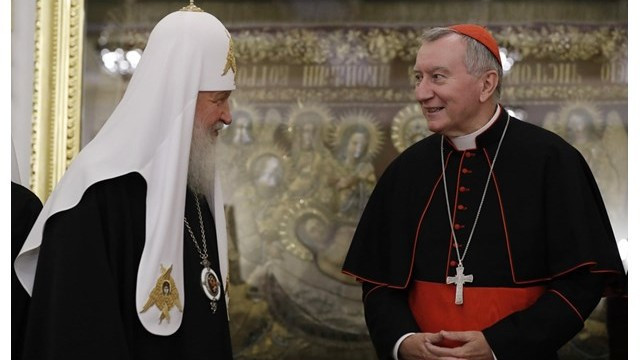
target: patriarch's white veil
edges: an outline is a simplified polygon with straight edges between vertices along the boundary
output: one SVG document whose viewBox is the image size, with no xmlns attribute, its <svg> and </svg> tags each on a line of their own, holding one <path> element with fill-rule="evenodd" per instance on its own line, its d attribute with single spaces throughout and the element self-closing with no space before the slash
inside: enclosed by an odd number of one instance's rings
<svg viewBox="0 0 640 360">
<path fill-rule="evenodd" d="M 173 266 L 172 273 L 183 304 L 187 308 L 189 300 L 184 297 L 183 265 L 183 226 L 188 164 L 196 100 L 199 91 L 225 91 L 235 89 L 235 63 L 231 38 L 223 24 L 212 15 L 205 12 L 178 11 L 168 15 L 157 24 L 151 33 L 143 55 L 122 100 L 95 138 L 79 153 L 46 202 L 15 263 L 17 276 L 27 291 L 31 294 L 43 231 L 47 219 L 56 213 L 76 206 L 87 188 L 100 181 L 138 171 L 144 178 L 147 185 L 145 245 L 138 271 L 136 297 L 138 312 L 142 309 L 160 274 L 161 266 Z M 215 218 L 222 279 L 227 279 L 228 271 L 226 227 L 218 179 L 211 187 L 209 199 L 215 199 L 211 205 Z M 170 313 L 171 321 L 158 322 L 158 312 L 139 313 L 139 318 L 147 330 L 156 335 L 171 335 L 178 329 L 182 320 L 182 313 L 174 307 Z"/>
</svg>

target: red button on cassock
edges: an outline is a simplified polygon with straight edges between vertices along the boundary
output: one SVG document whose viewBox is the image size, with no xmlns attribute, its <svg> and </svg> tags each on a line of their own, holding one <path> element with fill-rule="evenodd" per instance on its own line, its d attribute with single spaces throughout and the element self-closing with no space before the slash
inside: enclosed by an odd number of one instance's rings
<svg viewBox="0 0 640 360">
<path fill-rule="evenodd" d="M 465 227 L 463 226 L 465 225 L 456 224 L 455 223 L 454 228 L 455 230 L 459 230 Z"/>
<path fill-rule="evenodd" d="M 457 266 L 457 261 L 453 260 L 451 260 L 449 264 L 452 268 L 453 267 Z"/>
<path fill-rule="evenodd" d="M 463 205 L 458 205 L 457 208 L 459 210 L 466 210 L 467 208 Z"/>
</svg>

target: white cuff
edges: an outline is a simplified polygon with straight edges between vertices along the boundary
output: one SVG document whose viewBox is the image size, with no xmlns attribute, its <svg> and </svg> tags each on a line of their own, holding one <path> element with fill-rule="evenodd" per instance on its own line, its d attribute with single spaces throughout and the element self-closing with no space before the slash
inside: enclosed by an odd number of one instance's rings
<svg viewBox="0 0 640 360">
<path fill-rule="evenodd" d="M 497 358 L 494 352 L 492 350 L 492 355 L 494 360 L 497 360 Z"/>
<path fill-rule="evenodd" d="M 411 335 L 416 334 L 412 332 L 410 333 L 408 333 L 399 338 L 400 339 L 396 342 L 394 347 L 392 351 L 392 355 L 394 360 L 398 360 L 398 351 L 401 344 L 405 339 Z M 494 355 L 494 360 L 495 360 L 495 356 Z"/>
</svg>

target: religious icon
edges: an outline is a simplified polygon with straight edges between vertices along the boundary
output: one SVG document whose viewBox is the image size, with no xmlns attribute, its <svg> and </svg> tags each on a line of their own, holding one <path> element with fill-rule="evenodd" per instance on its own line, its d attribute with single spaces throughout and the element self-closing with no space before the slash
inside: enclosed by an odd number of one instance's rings
<svg viewBox="0 0 640 360">
<path fill-rule="evenodd" d="M 264 126 L 262 127 L 269 129 L 269 130 L 274 129 L 280 127 L 283 123 L 283 119 L 281 114 L 279 110 L 275 108 L 270 108 L 266 110 L 266 111 L 264 119 Z"/>
<path fill-rule="evenodd" d="M 291 146 L 292 170 L 288 183 L 287 194 L 289 198 L 300 199 L 307 199 L 314 198 L 327 204 L 331 199 L 331 191 L 326 184 L 329 171 L 328 161 L 330 154 L 323 141 L 326 136 L 326 130 L 332 118 L 329 108 L 319 105 L 296 105 L 291 112 L 287 134 L 291 137 Z"/>
<path fill-rule="evenodd" d="M 284 171 L 283 157 L 276 153 L 272 152 L 265 152 L 252 156 L 247 165 L 249 174 L 253 185 L 257 191 L 257 195 L 264 198 L 268 198 L 273 196 L 275 192 L 276 192 L 282 189 L 284 177 Z"/>
<path fill-rule="evenodd" d="M 332 224 L 329 210 L 317 203 L 305 201 L 301 202 L 292 201 L 287 204 L 288 206 L 279 224 L 279 229 L 280 241 L 286 251 L 305 261 L 312 261 L 315 256 L 319 251 L 327 246 L 330 240 Z"/>
<path fill-rule="evenodd" d="M 251 281 L 253 286 L 257 286 L 261 280 L 262 266 L 266 262 L 265 255 L 270 243 L 277 238 L 277 226 L 280 215 L 280 203 L 285 187 L 285 180 L 289 167 L 289 162 L 285 151 L 275 145 L 260 145 L 255 148 L 248 158 L 245 167 L 246 180 L 238 184 L 231 201 L 234 205 L 234 216 L 237 222 L 244 225 L 236 229 L 237 245 L 241 278 L 247 282 Z"/>
<path fill-rule="evenodd" d="M 579 102 L 565 104 L 557 113 L 557 120 L 550 130 L 554 130 L 581 153 L 589 165 L 599 187 L 617 237 L 627 237 L 627 219 L 626 215 L 627 199 L 627 133 L 622 119 L 616 111 L 608 112 L 605 122 L 601 112 L 594 104 Z M 544 124 L 549 129 L 550 120 Z"/>
<path fill-rule="evenodd" d="M 220 283 L 217 275 L 213 269 L 209 268 L 204 268 L 201 274 L 201 285 L 204 291 L 206 296 L 211 300 L 219 300 L 221 292 L 220 291 Z"/>
<path fill-rule="evenodd" d="M 575 146 L 583 148 L 583 150 L 592 150 L 591 143 L 595 142 L 601 137 L 603 128 L 603 121 L 602 116 L 598 110 L 593 106 L 582 104 L 573 104 L 561 110 L 560 115 L 560 120 L 564 122 L 565 126 L 565 135 L 568 141 Z M 589 151 L 584 151 L 582 155 L 589 156 Z"/>
<path fill-rule="evenodd" d="M 260 114 L 256 108 L 248 104 L 233 102 L 231 111 L 233 122 L 220 132 L 220 140 L 218 143 L 219 149 L 216 153 L 216 166 L 225 175 L 221 177 L 224 192 L 227 198 L 231 198 L 231 195 L 246 177 L 243 167 L 237 165 L 245 163 L 256 145 L 258 136 L 260 129 Z"/>
<path fill-rule="evenodd" d="M 232 102 L 232 106 L 231 113 L 233 121 L 230 125 L 221 132 L 221 138 L 224 143 L 237 145 L 240 149 L 256 142 L 256 138 L 260 129 L 261 121 L 261 116 L 259 112 L 254 106 L 244 103 Z"/>
<path fill-rule="evenodd" d="M 428 128 L 427 122 L 420 108 L 419 104 L 411 104 L 399 111 L 392 121 L 391 130 L 391 137 L 394 147 L 400 152 L 404 151 L 407 148 L 415 143 L 432 134 L 432 133 Z"/>
<path fill-rule="evenodd" d="M 234 118 L 234 122 L 235 126 L 232 133 L 231 139 L 231 143 L 244 145 L 253 143 L 254 140 L 252 132 L 252 124 L 250 118 L 243 114 L 239 115 Z"/>
<path fill-rule="evenodd" d="M 296 222 L 295 233 L 297 238 L 301 243 L 315 252 L 322 248 L 326 247 L 330 233 L 330 225 L 327 218 L 316 212 L 317 213 L 306 213 L 298 218 Z"/>
<path fill-rule="evenodd" d="M 172 265 L 165 269 L 161 264 L 161 274 L 157 281 L 155 286 L 152 290 L 147 301 L 140 312 L 141 313 L 145 312 L 154 305 L 160 310 L 160 315 L 159 320 L 161 324 L 165 318 L 170 323 L 170 310 L 175 306 L 181 312 L 183 311 L 178 292 L 174 280 L 171 275 Z"/>
<path fill-rule="evenodd" d="M 363 336 L 367 336 L 367 331 L 363 316 L 360 285 L 339 272 L 356 224 L 341 222 L 333 211 L 316 202 L 303 202 L 291 202 L 280 224 L 280 246 L 283 250 L 277 259 L 271 260 L 269 285 L 265 288 L 276 315 L 283 318 L 287 327 L 292 328 L 308 337 L 316 338 L 325 334 Z M 306 315 L 313 314 L 313 318 Z"/>
<path fill-rule="evenodd" d="M 363 112 L 346 114 L 340 118 L 340 123 L 336 126 L 333 139 L 335 162 L 335 174 L 332 182 L 337 193 L 336 206 L 339 214 L 350 220 L 358 219 L 364 208 L 375 185 L 376 179 L 372 160 L 381 148 L 381 131 L 371 115 Z"/>
<path fill-rule="evenodd" d="M 208 275 L 208 279 L 207 281 L 209 290 L 213 293 L 214 296 L 217 296 L 219 292 L 218 283 L 218 282 L 214 275 L 210 274 Z"/>
</svg>

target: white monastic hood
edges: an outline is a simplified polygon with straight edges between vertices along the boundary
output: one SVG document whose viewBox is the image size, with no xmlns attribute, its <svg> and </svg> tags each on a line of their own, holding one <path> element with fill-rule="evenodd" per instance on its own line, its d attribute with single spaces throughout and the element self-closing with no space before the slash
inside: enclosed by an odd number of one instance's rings
<svg viewBox="0 0 640 360">
<path fill-rule="evenodd" d="M 231 38 L 223 24 L 212 15 L 204 12 L 179 11 L 170 14 L 160 21 L 151 32 L 147 46 L 122 100 L 96 137 L 80 152 L 58 184 L 46 203 L 15 262 L 16 276 L 31 295 L 44 226 L 49 216 L 77 205 L 86 189 L 97 182 L 133 172 L 141 173 L 147 184 L 146 223 L 146 241 L 138 272 L 136 296 L 138 311 L 143 307 L 160 274 L 161 266 L 173 266 L 172 273 L 183 304 L 188 307 L 188 299 L 184 299 L 183 262 L 183 224 L 189 155 L 196 100 L 199 91 L 226 91 L 235 89 L 235 63 Z M 228 269 L 226 227 L 218 179 L 210 190 L 214 204 L 210 204 L 215 217 L 222 281 L 228 278 Z M 171 335 L 180 327 L 183 313 L 174 307 L 170 313 L 171 321 L 159 323 L 157 312 L 148 311 L 138 316 L 147 330 L 156 335 Z"/>
</svg>

